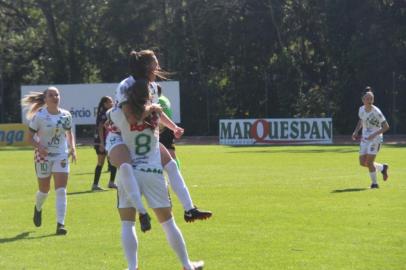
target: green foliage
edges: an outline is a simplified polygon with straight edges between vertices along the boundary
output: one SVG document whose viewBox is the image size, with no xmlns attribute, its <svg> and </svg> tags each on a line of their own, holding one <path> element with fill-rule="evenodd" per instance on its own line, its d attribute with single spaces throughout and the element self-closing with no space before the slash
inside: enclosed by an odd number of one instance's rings
<svg viewBox="0 0 406 270">
<path fill-rule="evenodd" d="M 181 87 L 183 125 L 190 135 L 216 134 L 219 118 L 321 116 L 334 117 L 336 133 L 349 133 L 355 124 L 360 93 L 367 84 L 375 89 L 376 103 L 383 111 L 392 127 L 391 132 L 406 133 L 406 9 L 402 1 L 302 0 L 266 0 L 205 1 L 167 0 L 135 1 L 123 0 L 110 1 L 100 0 L 75 1 L 49 0 L 1 0 L 0 5 L 0 73 L 6 100 L 10 100 L 0 122 L 19 121 L 18 91 L 21 84 L 85 83 L 98 82 L 118 82 L 127 75 L 127 54 L 132 49 L 152 48 L 157 52 L 163 69 L 174 72 L 172 78 L 180 81 Z"/>
</svg>

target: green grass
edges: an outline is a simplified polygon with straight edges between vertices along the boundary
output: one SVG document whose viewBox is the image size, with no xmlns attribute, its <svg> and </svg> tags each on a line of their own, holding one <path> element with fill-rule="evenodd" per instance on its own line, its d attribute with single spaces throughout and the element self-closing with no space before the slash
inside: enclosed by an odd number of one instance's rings
<svg viewBox="0 0 406 270">
<path fill-rule="evenodd" d="M 315 269 L 406 270 L 406 147 L 384 146 L 377 160 L 390 163 L 390 180 L 384 183 L 379 175 L 380 190 L 368 190 L 369 180 L 367 170 L 358 166 L 358 146 L 286 146 L 264 147 L 190 146 L 178 146 L 177 152 L 182 162 L 182 170 L 195 203 L 214 212 L 213 219 L 188 225 L 182 219 L 183 212 L 177 199 L 173 197 L 175 218 L 185 237 L 191 259 L 203 259 L 206 263 L 206 269 L 263 270 L 271 269 L 284 270 Z M 72 166 L 68 189 L 67 236 L 55 236 L 55 199 L 53 190 L 44 206 L 42 227 L 36 229 L 32 223 L 34 197 L 37 187 L 33 165 L 32 150 L 5 148 L 0 151 L 0 269 L 98 269 L 125 269 L 126 265 L 120 242 L 120 224 L 116 208 L 116 195 L 114 191 L 95 193 L 88 192 L 91 186 L 96 158 L 93 148 L 88 147 L 79 148 L 78 164 Z M 169 270 L 181 268 L 166 242 L 162 229 L 154 217 L 152 231 L 146 234 L 141 233 L 138 227 L 140 269 Z M 101 185 L 107 186 L 108 174 L 102 173 Z"/>
</svg>

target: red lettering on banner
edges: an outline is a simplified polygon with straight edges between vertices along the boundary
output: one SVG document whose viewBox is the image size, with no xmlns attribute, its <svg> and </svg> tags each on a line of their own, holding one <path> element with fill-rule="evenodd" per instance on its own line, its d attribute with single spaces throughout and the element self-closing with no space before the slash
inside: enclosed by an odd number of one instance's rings
<svg viewBox="0 0 406 270">
<path fill-rule="evenodd" d="M 250 136 L 255 139 L 256 142 L 265 142 L 265 139 L 269 134 L 270 123 L 263 119 L 257 119 L 253 124 L 250 130 Z M 261 137 L 258 134 L 258 126 L 261 122 L 263 129 L 263 133 Z"/>
</svg>

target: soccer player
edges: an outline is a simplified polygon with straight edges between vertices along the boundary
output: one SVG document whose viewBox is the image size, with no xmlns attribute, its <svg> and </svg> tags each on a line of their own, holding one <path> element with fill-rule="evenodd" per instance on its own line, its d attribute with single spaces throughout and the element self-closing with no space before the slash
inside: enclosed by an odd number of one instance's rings
<svg viewBox="0 0 406 270">
<path fill-rule="evenodd" d="M 165 127 L 164 125 L 160 124 L 160 142 L 168 151 L 173 159 L 176 161 L 178 168 L 180 168 L 180 163 L 176 156 L 175 149 L 175 145 L 174 141 L 175 137 L 173 131 Z M 158 91 L 159 103 L 164 113 L 171 119 L 173 114 L 170 101 L 167 97 L 162 94 L 162 88 L 158 83 L 157 87 Z"/>
<path fill-rule="evenodd" d="M 35 169 L 38 180 L 38 190 L 36 194 L 36 200 L 34 208 L 34 215 L 33 219 L 35 226 L 40 227 L 42 222 L 42 207 L 48 195 L 50 188 L 50 180 L 53 175 L 56 197 L 56 202 L 57 224 L 56 235 L 66 235 L 65 220 L 67 204 L 67 197 L 66 190 L 69 172 L 69 154 L 74 162 L 76 160 L 76 152 L 74 135 L 71 129 L 72 123 L 72 117 L 70 112 L 59 107 L 60 99 L 59 90 L 55 87 L 48 87 L 44 92 L 32 92 L 24 97 L 21 102 L 23 106 L 27 108 L 27 112 L 26 116 L 29 121 L 29 131 L 28 139 L 30 143 L 35 149 Z"/>
<path fill-rule="evenodd" d="M 170 245 L 178 257 L 185 270 L 196 270 L 203 269 L 204 262 L 191 262 L 189 259 L 184 239 L 180 230 L 177 226 L 173 217 L 166 182 L 163 176 L 163 168 L 161 163 L 158 122 L 159 122 L 159 114 L 155 112 L 161 109 L 156 106 L 151 109 L 150 102 L 149 80 L 139 79 L 129 87 L 127 93 L 126 106 L 121 109 L 119 105 L 109 112 L 109 116 L 114 125 L 120 130 L 122 139 L 130 152 L 132 162 L 130 168 L 134 174 L 141 192 L 147 200 L 148 204 L 154 211 L 158 220 L 161 224 Z M 137 257 L 138 241 L 134 227 L 135 215 L 136 210 L 131 203 L 131 199 L 125 191 L 125 186 L 122 186 L 121 177 L 118 180 L 118 208 L 122 222 L 122 242 L 128 264 L 129 270 L 134 270 L 138 269 L 138 261 Z M 148 113 L 155 110 L 152 114 Z M 125 163 L 124 166 L 130 166 Z"/>
<path fill-rule="evenodd" d="M 136 79 L 147 79 L 150 83 L 149 87 L 152 98 L 152 103 L 158 104 L 157 85 L 155 82 L 156 76 L 164 77 L 164 72 L 160 71 L 159 63 L 153 51 L 149 50 L 143 50 L 138 52 L 134 51 L 130 52 L 129 60 L 130 76 L 123 80 L 116 89 L 115 101 L 117 106 L 125 106 L 126 97 L 126 93 L 131 86 L 135 83 Z M 193 203 L 188 189 L 176 163 L 171 157 L 167 149 L 162 145 L 160 145 L 161 157 L 162 164 L 168 176 L 169 183 L 185 209 L 184 216 L 185 221 L 192 222 L 198 219 L 202 220 L 212 217 L 212 212 L 198 209 Z M 122 164 L 127 164 L 131 163 L 128 149 L 123 143 L 119 133 L 109 132 L 107 142 L 107 148 L 110 160 L 119 170 L 125 170 L 126 166 L 121 167 Z M 168 128 L 174 132 L 175 137 L 179 138 L 183 134 L 184 130 L 176 125 L 164 112 L 161 116 L 161 122 Z M 126 171 L 125 175 L 130 175 L 130 172 Z M 135 190 L 135 186 L 130 189 Z"/>
<path fill-rule="evenodd" d="M 366 90 L 362 97 L 362 101 L 364 105 L 359 108 L 359 120 L 352 135 L 353 140 L 357 139 L 359 130 L 362 128 L 362 135 L 360 144 L 359 159 L 360 165 L 368 168 L 371 181 L 372 182 L 370 188 L 375 189 L 379 188 L 377 181 L 376 169 L 382 173 L 384 182 L 388 179 L 388 165 L 375 162 L 376 156 L 380 149 L 383 138 L 382 134 L 389 130 L 389 126 L 384 116 L 378 107 L 374 106 L 374 96 L 371 87 L 367 86 L 365 90 Z"/>
<path fill-rule="evenodd" d="M 96 129 L 94 139 L 94 146 L 98 159 L 97 164 L 95 169 L 94 180 L 91 189 L 93 191 L 100 191 L 105 190 L 99 186 L 100 175 L 101 175 L 103 165 L 104 165 L 107 154 L 105 147 L 105 142 L 107 134 L 107 130 L 105 126 L 105 123 L 107 119 L 106 113 L 113 105 L 113 101 L 111 97 L 107 96 L 103 96 L 100 100 L 97 109 L 96 125 Z M 118 188 L 114 182 L 116 174 L 116 168 L 108 162 L 109 169 L 110 175 L 110 179 L 108 184 L 108 188 Z"/>
</svg>

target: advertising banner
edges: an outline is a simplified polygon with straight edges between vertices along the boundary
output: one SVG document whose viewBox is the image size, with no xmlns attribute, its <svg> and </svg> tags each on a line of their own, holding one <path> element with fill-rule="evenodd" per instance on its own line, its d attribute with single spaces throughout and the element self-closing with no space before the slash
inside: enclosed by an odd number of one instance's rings
<svg viewBox="0 0 406 270">
<path fill-rule="evenodd" d="M 102 96 L 109 96 L 114 99 L 115 90 L 119 83 L 101 83 L 99 84 L 71 84 L 51 85 L 59 88 L 61 99 L 60 107 L 69 111 L 72 115 L 74 125 L 95 125 L 96 121 L 96 113 L 98 104 Z M 181 122 L 180 115 L 180 106 L 179 85 L 179 81 L 164 81 L 159 83 L 162 87 L 162 93 L 170 100 L 173 113 L 173 120 L 176 124 Z M 44 91 L 49 85 L 29 85 L 21 87 L 21 97 L 27 94 L 31 91 Z M 23 122 L 26 122 L 24 110 L 22 113 Z"/>
<path fill-rule="evenodd" d="M 225 145 L 243 145 L 266 144 L 332 144 L 333 129 L 331 118 L 283 118 L 279 119 L 223 119 L 219 121 L 219 143 Z"/>
<path fill-rule="evenodd" d="M 0 146 L 22 146 L 29 145 L 27 142 L 28 131 L 28 127 L 24 124 L 16 123 L 18 124 L 0 124 Z"/>
</svg>

